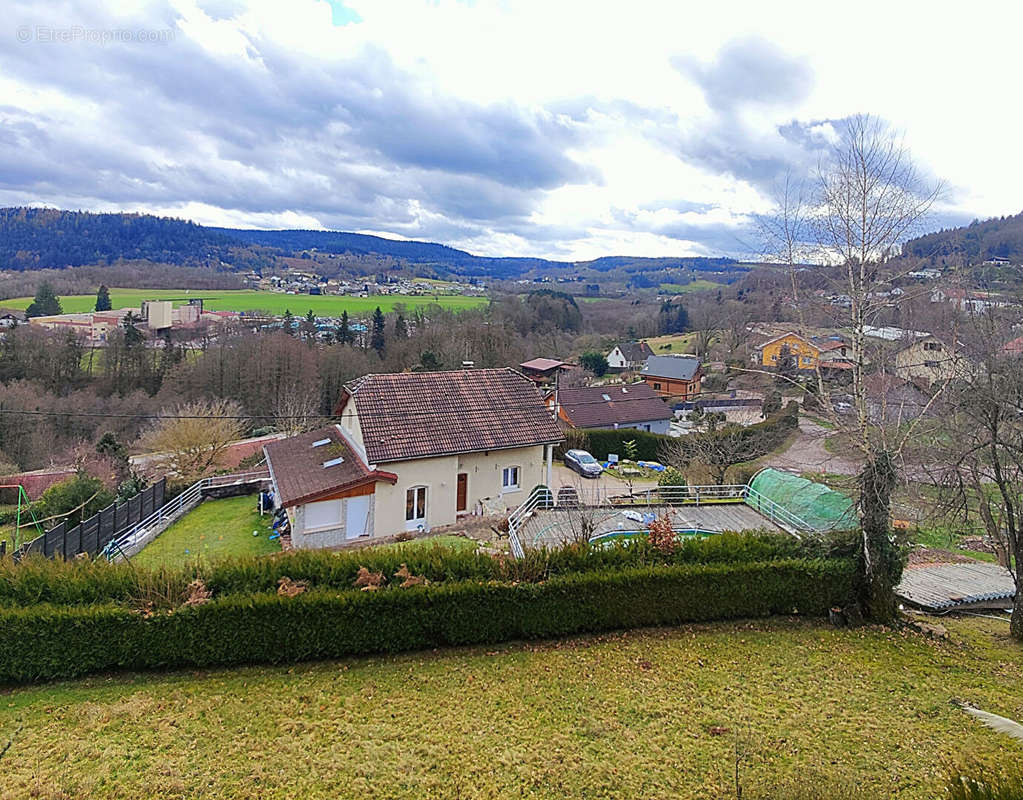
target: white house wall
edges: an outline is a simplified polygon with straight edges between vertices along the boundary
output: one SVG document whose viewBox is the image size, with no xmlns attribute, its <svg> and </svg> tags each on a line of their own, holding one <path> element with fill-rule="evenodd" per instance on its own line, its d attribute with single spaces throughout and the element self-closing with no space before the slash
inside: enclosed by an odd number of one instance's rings
<svg viewBox="0 0 1023 800">
<path fill-rule="evenodd" d="M 336 526 L 324 527 L 306 531 L 305 526 L 305 505 L 299 505 L 289 509 L 289 517 L 291 528 L 292 546 L 296 549 L 312 549 L 337 547 L 358 539 L 346 540 L 346 521 L 349 498 L 341 499 L 340 518 Z M 370 501 L 369 512 L 369 518 L 367 528 L 371 536 L 378 535 L 375 531 L 375 504 Z M 386 484 L 378 484 L 378 491 L 380 486 Z"/>
<path fill-rule="evenodd" d="M 398 475 L 398 482 L 393 486 L 384 482 L 377 482 L 375 496 L 375 536 L 387 536 L 406 530 L 405 510 L 407 490 L 419 486 L 427 486 L 426 522 L 429 529 L 457 522 L 457 475 L 462 472 L 468 475 L 467 498 L 467 512 L 475 512 L 482 499 L 488 509 L 513 509 L 523 502 L 533 487 L 546 482 L 546 471 L 543 446 L 528 447 L 380 464 L 379 468 Z M 512 466 L 519 466 L 519 491 L 505 491 L 502 486 L 503 469 Z"/>
</svg>

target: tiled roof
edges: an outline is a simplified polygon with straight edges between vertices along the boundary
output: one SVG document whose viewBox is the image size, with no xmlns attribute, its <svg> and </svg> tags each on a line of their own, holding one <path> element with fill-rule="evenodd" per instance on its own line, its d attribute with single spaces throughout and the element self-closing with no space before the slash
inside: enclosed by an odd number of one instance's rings
<svg viewBox="0 0 1023 800">
<path fill-rule="evenodd" d="M 547 371 L 558 367 L 567 366 L 564 361 L 540 357 L 523 363 L 519 365 L 522 369 L 537 371 Z"/>
<path fill-rule="evenodd" d="M 279 501 L 283 506 L 292 506 L 376 480 L 397 480 L 393 474 L 370 470 L 349 445 L 337 425 L 324 428 L 267 444 L 264 448 Z M 332 461 L 342 457 L 342 463 L 324 467 L 324 463 Z M 314 448 L 313 443 L 329 438 L 329 443 Z"/>
<path fill-rule="evenodd" d="M 647 341 L 633 342 L 620 344 L 617 346 L 625 360 L 631 363 L 639 362 L 654 354 Z"/>
<path fill-rule="evenodd" d="M 560 389 L 558 399 L 564 413 L 576 428 L 612 428 L 616 425 L 672 419 L 672 410 L 650 386 L 643 382 L 633 384 L 566 388 Z"/>
<path fill-rule="evenodd" d="M 659 356 L 655 355 L 647 358 L 641 374 L 645 376 L 668 378 L 688 381 L 693 379 L 700 366 L 700 360 L 693 356 L 666 355 Z"/>
<path fill-rule="evenodd" d="M 447 372 L 425 372 L 367 375 L 347 385 L 342 404 L 354 401 L 362 432 L 367 459 L 371 464 L 468 452 L 478 452 L 560 442 L 564 437 L 534 384 L 521 374 L 511 369 L 475 369 Z"/>
</svg>

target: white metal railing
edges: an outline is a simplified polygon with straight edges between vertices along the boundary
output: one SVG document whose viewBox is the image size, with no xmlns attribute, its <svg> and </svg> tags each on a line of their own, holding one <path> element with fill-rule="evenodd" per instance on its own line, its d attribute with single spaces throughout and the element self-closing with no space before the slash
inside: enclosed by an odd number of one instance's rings
<svg viewBox="0 0 1023 800">
<path fill-rule="evenodd" d="M 201 499 L 203 491 L 213 488 L 252 483 L 269 479 L 269 473 L 267 469 L 248 472 L 214 476 L 200 479 L 147 517 L 132 525 L 106 545 L 102 553 L 111 561 L 118 555 L 123 555 L 127 549 L 133 546 L 150 528 L 173 520 L 189 508 L 194 503 Z"/>
<path fill-rule="evenodd" d="M 696 505 L 734 503 L 743 503 L 757 511 L 784 530 L 796 536 L 819 531 L 792 512 L 747 485 L 733 484 L 729 485 L 675 486 L 660 486 L 636 491 L 621 487 L 584 487 L 563 486 L 555 490 L 537 487 L 525 501 L 509 515 L 509 537 L 513 556 L 522 550 L 519 533 L 523 525 L 538 509 L 638 505 Z"/>
</svg>

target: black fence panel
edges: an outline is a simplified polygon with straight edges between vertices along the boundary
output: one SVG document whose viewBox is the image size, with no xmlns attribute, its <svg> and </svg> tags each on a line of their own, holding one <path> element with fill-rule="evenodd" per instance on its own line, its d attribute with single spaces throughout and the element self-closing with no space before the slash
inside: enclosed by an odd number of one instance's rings
<svg viewBox="0 0 1023 800">
<path fill-rule="evenodd" d="M 22 546 L 15 554 L 16 558 L 32 553 L 40 553 L 48 557 L 72 558 L 80 553 L 87 553 L 94 558 L 113 540 L 130 527 L 140 522 L 162 506 L 166 488 L 166 478 L 161 480 L 130 499 L 126 503 L 110 505 L 79 525 L 70 526 L 63 521 L 49 531 Z"/>
</svg>

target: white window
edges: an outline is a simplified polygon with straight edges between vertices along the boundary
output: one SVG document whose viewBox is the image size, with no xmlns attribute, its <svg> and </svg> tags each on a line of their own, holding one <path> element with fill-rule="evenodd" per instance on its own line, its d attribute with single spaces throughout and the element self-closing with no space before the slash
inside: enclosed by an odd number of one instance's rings
<svg viewBox="0 0 1023 800">
<path fill-rule="evenodd" d="M 305 505 L 305 515 L 304 526 L 305 530 L 330 527 L 339 527 L 341 521 L 342 501 L 339 499 L 309 503 Z"/>
<path fill-rule="evenodd" d="M 507 491 L 510 490 L 516 490 L 520 488 L 519 480 L 520 470 L 518 466 L 505 467 L 502 476 L 502 488 Z"/>
<path fill-rule="evenodd" d="M 417 525 L 425 523 L 426 517 L 427 487 L 423 486 L 409 488 L 406 493 L 406 503 L 405 516 L 407 528 L 415 528 Z"/>
</svg>

